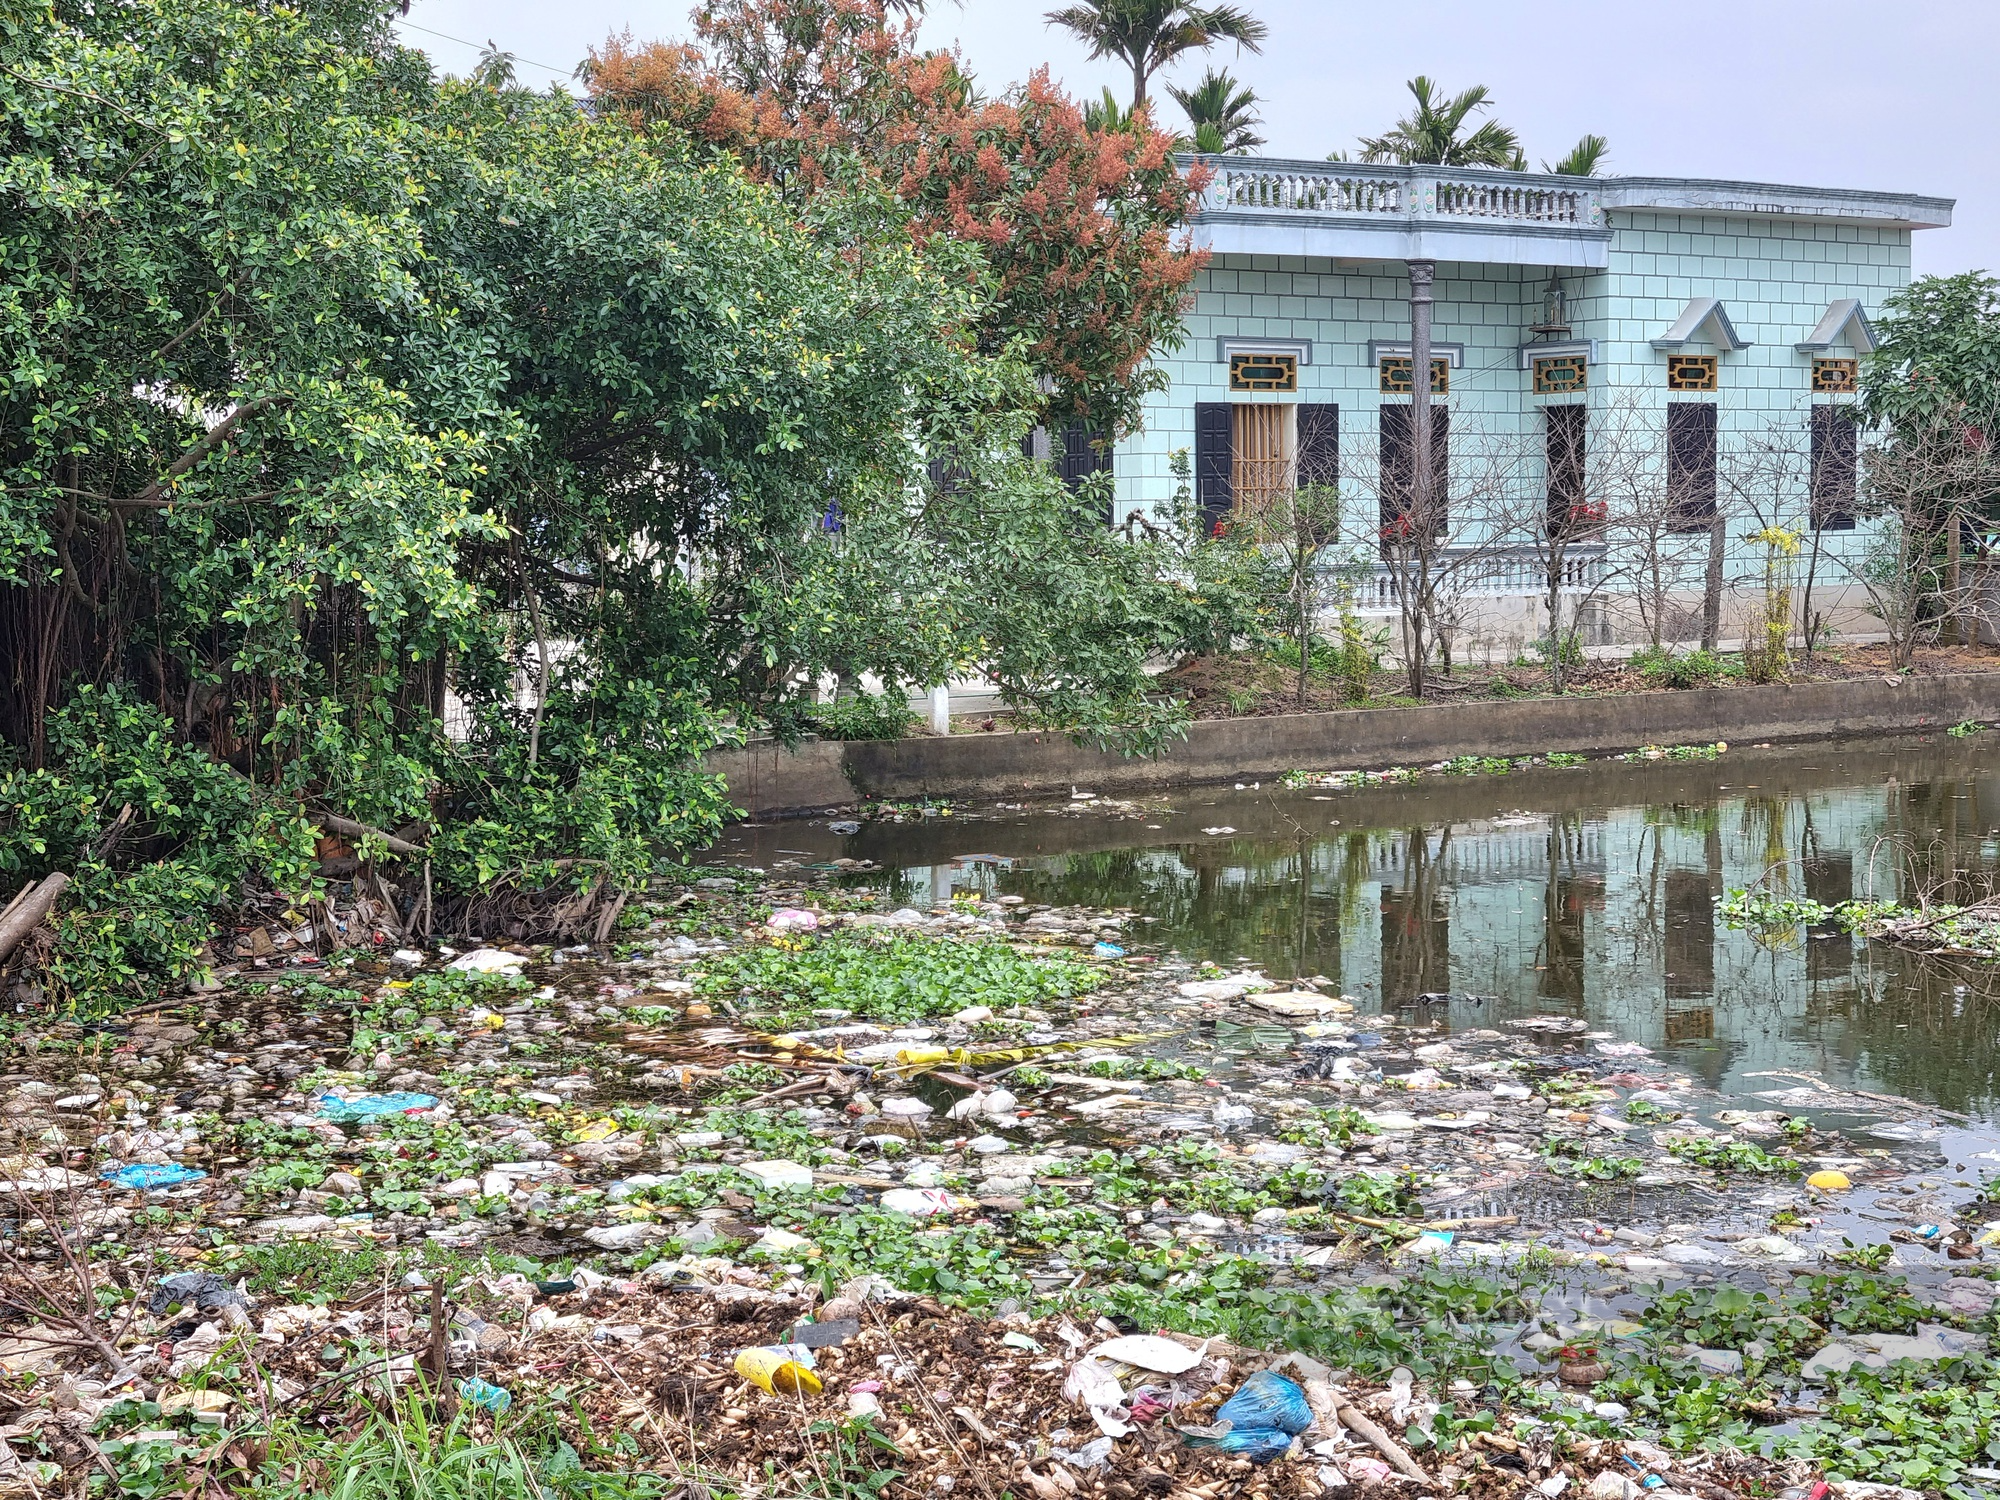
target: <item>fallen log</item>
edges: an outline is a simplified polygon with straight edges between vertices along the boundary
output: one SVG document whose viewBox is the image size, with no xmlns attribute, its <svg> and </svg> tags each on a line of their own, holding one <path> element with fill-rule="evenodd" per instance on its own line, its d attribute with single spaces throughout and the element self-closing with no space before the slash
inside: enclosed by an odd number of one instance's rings
<svg viewBox="0 0 2000 1500">
<path fill-rule="evenodd" d="M 393 853 L 408 857 L 423 855 L 426 851 L 420 846 L 353 819 L 323 811 L 314 811 L 309 816 L 327 830 L 356 838 L 377 838 Z"/>
<path fill-rule="evenodd" d="M 47 916 L 63 892 L 71 883 L 71 877 L 65 872 L 54 872 L 16 899 L 10 906 L 4 918 L 0 918 L 0 962 L 4 962 L 8 957 Z"/>
</svg>

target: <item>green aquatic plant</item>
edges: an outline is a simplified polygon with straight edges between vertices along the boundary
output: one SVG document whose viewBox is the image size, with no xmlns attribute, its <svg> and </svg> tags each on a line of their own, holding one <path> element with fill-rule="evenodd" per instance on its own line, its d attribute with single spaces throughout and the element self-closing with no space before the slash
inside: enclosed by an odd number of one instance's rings
<svg viewBox="0 0 2000 1500">
<path fill-rule="evenodd" d="M 1752 1143 L 1720 1141 L 1714 1138 L 1695 1136 L 1671 1141 L 1667 1147 L 1669 1153 L 1694 1165 L 1724 1173 L 1744 1172 L 1767 1175 L 1799 1175 L 1802 1169 L 1789 1158 L 1777 1156 Z"/>
<path fill-rule="evenodd" d="M 871 1021 L 908 1022 L 949 1014 L 973 1004 L 999 1009 L 1074 997 L 1096 988 L 1101 977 L 1090 965 L 1067 959 L 1023 956 L 999 941 L 968 941 L 912 934 L 881 937 L 805 936 L 739 949 L 706 959 L 694 979 L 698 995 L 734 997 L 741 1008 L 785 1026 L 800 1024 L 822 1009 L 839 1009 Z"/>
<path fill-rule="evenodd" d="M 1600 1181 L 1609 1181 L 1637 1177 L 1644 1169 L 1644 1162 L 1637 1158 L 1594 1154 L 1584 1142 L 1555 1137 L 1544 1144 L 1543 1162 L 1554 1175 Z"/>
</svg>

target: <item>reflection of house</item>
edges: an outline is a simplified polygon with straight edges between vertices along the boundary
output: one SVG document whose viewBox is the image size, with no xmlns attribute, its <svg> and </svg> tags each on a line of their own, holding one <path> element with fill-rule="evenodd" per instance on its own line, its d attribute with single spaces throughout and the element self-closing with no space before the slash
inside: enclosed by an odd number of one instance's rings
<svg viewBox="0 0 2000 1500">
<path fill-rule="evenodd" d="M 1652 506 L 1652 525 L 1676 536 L 1701 535 L 1751 445 L 1785 457 L 1784 472 L 1757 478 L 1759 493 L 1789 495 L 1791 515 L 1837 530 L 1854 527 L 1854 430 L 1839 420 L 1884 295 L 1908 281 L 1912 232 L 1950 223 L 1951 201 L 1914 195 L 1660 178 L 1581 179 L 1498 172 L 1217 157 L 1193 235 L 1214 257 L 1198 280 L 1184 346 L 1158 359 L 1171 384 L 1149 400 L 1145 430 L 1119 443 L 1114 461 L 1117 519 L 1174 498 L 1173 453 L 1189 454 L 1194 498 L 1209 525 L 1261 508 L 1293 483 L 1340 483 L 1353 497 L 1348 513 L 1364 537 L 1395 516 L 1415 477 L 1412 291 L 1420 282 L 1434 298 L 1431 340 L 1432 444 L 1452 540 L 1477 537 L 1504 489 L 1548 530 L 1586 531 L 1604 516 Z M 1469 571 L 1493 621 L 1523 620 L 1541 548 L 1524 538 Z M 1597 543 L 1576 546 L 1571 565 L 1589 572 L 1605 553 Z"/>
<path fill-rule="evenodd" d="M 1715 894 L 1706 871 L 1673 869 L 1665 876 L 1664 992 L 1668 1000 L 1713 999 L 1715 991 Z"/>
</svg>

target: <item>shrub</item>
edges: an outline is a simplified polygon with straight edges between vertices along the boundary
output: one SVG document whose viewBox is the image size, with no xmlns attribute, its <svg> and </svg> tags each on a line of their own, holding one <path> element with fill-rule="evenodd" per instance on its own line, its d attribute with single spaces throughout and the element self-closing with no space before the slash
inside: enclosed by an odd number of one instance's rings
<svg viewBox="0 0 2000 1500">
<path fill-rule="evenodd" d="M 918 720 L 900 691 L 890 687 L 877 695 L 862 691 L 817 707 L 810 714 L 810 721 L 822 738 L 844 741 L 887 740 L 901 738 Z"/>
<path fill-rule="evenodd" d="M 1700 649 L 1676 655 L 1668 648 L 1648 648 L 1634 656 L 1633 665 L 1650 686 L 1682 690 L 1712 685 L 1723 673 L 1723 663 L 1715 653 Z"/>
</svg>

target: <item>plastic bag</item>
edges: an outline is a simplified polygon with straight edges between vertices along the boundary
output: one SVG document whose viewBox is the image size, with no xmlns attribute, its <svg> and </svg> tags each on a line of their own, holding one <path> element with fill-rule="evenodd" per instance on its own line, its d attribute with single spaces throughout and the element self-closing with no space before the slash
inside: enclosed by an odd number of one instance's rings
<svg viewBox="0 0 2000 1500">
<path fill-rule="evenodd" d="M 475 1377 L 462 1380 L 458 1388 L 458 1393 L 463 1400 L 497 1415 L 506 1413 L 511 1407 L 513 1398 L 508 1390 Z"/>
<path fill-rule="evenodd" d="M 1290 1450 L 1292 1435 L 1276 1429 L 1264 1428 L 1232 1431 L 1209 1444 L 1230 1455 L 1247 1459 L 1256 1464 L 1268 1463 L 1282 1457 Z"/>
<path fill-rule="evenodd" d="M 343 1099 L 332 1095 L 323 1096 L 317 1101 L 320 1117 L 335 1122 L 349 1122 L 381 1117 L 393 1114 L 418 1112 L 434 1108 L 440 1103 L 436 1096 L 411 1091 Z"/>
<path fill-rule="evenodd" d="M 157 1285 L 148 1299 L 148 1311 L 157 1316 L 163 1315 L 177 1305 L 192 1311 L 205 1311 L 229 1306 L 250 1307 L 250 1300 L 230 1282 L 212 1272 L 190 1271 L 165 1277 Z"/>
<path fill-rule="evenodd" d="M 1273 1371 L 1261 1371 L 1249 1377 L 1215 1414 L 1215 1420 L 1231 1422 L 1235 1435 L 1242 1435 L 1251 1430 L 1272 1430 L 1289 1436 L 1304 1432 L 1314 1419 L 1303 1389 L 1296 1382 Z"/>
<path fill-rule="evenodd" d="M 113 1169 L 106 1169 L 100 1176 L 120 1189 L 155 1191 L 203 1179 L 208 1175 L 205 1171 L 191 1168 L 175 1163 L 141 1163 Z"/>
<path fill-rule="evenodd" d="M 799 1344 L 744 1349 L 738 1354 L 734 1363 L 735 1372 L 770 1394 L 819 1394 L 823 1387 L 821 1379 L 814 1371 L 815 1360 L 810 1350 Z"/>
</svg>

